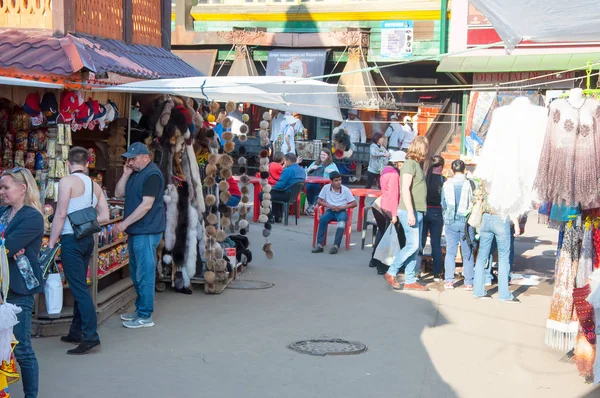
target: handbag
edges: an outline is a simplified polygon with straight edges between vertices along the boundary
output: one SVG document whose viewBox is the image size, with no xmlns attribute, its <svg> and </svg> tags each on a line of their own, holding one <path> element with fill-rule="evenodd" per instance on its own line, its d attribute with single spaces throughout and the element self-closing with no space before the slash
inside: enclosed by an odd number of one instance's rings
<svg viewBox="0 0 600 398">
<path fill-rule="evenodd" d="M 375 251 L 373 258 L 377 260 L 386 265 L 390 266 L 393 262 L 398 253 L 401 249 L 399 244 L 398 237 L 394 224 L 390 223 L 386 231 L 380 241 Z"/>
<path fill-rule="evenodd" d="M 92 186 L 91 193 L 91 206 L 68 214 L 68 217 L 73 229 L 74 235 L 76 239 L 81 239 L 101 231 L 101 228 L 97 220 L 97 212 L 93 205 L 93 182 L 90 180 Z"/>
<path fill-rule="evenodd" d="M 484 209 L 484 204 L 483 199 L 479 199 L 474 205 L 469 216 L 467 223 L 471 226 L 475 228 L 480 228 L 482 224 Z"/>
</svg>

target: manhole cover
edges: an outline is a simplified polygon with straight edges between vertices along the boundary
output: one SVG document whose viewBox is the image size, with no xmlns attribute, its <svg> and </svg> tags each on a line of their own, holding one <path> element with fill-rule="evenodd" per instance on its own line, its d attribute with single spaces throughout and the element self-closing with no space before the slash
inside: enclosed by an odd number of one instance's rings
<svg viewBox="0 0 600 398">
<path fill-rule="evenodd" d="M 341 339 L 317 339 L 313 340 L 307 340 L 295 342 L 289 345 L 288 348 L 300 353 L 320 356 L 333 355 L 352 355 L 366 352 L 367 346 L 361 343 L 348 341 Z"/>
<path fill-rule="evenodd" d="M 244 280 L 237 279 L 232 281 L 228 287 L 228 289 L 252 290 L 268 289 L 275 285 L 272 283 L 260 281 Z"/>
</svg>

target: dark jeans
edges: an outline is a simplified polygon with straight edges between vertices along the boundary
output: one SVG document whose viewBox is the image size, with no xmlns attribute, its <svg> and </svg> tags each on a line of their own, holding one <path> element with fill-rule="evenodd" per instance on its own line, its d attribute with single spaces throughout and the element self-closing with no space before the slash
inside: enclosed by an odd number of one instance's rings
<svg viewBox="0 0 600 398">
<path fill-rule="evenodd" d="M 309 205 L 316 205 L 317 202 L 317 198 L 321 190 L 321 184 L 307 183 L 306 186 L 306 199 Z"/>
<path fill-rule="evenodd" d="M 64 273 L 74 299 L 74 312 L 69 335 L 75 338 L 80 338 L 84 341 L 99 341 L 99 336 L 97 330 L 97 319 L 96 312 L 90 292 L 87 285 L 87 273 L 90 259 L 94 249 L 94 236 L 89 236 L 79 240 L 75 238 L 73 234 L 61 235 L 61 257 L 63 264 Z"/>
<path fill-rule="evenodd" d="M 34 304 L 34 295 L 22 295 L 9 291 L 7 299 L 7 302 L 15 305 L 21 308 L 23 311 L 16 315 L 18 322 L 13 328 L 13 332 L 19 343 L 15 346 L 14 353 L 15 357 L 19 365 L 23 388 L 25 398 L 36 398 L 38 394 L 39 374 L 39 369 L 37 359 L 31 343 L 32 315 Z"/>
<path fill-rule="evenodd" d="M 275 203 L 275 201 L 289 201 L 291 192 L 289 191 L 272 190 L 270 193 L 271 195 L 272 206 L 272 210 L 271 214 L 274 219 L 279 221 L 282 217 L 283 211 L 283 203 Z M 262 191 L 259 197 L 262 203 Z"/>
<path fill-rule="evenodd" d="M 317 239 L 317 244 L 323 245 L 325 240 L 326 232 L 327 225 L 332 221 L 337 221 L 337 225 L 336 232 L 334 240 L 334 245 L 340 247 L 342 239 L 344 235 L 345 227 L 348 220 L 348 215 L 346 210 L 335 212 L 328 208 L 320 218 L 319 223 Z"/>
<path fill-rule="evenodd" d="M 424 247 L 429 233 L 431 240 L 432 253 L 434 269 L 434 274 L 442 274 L 442 258 L 441 239 L 443 227 L 443 217 L 441 208 L 428 208 L 423 220 L 422 243 Z"/>
<path fill-rule="evenodd" d="M 374 183 L 375 183 L 376 186 L 379 186 L 379 182 L 380 174 L 369 172 L 371 171 L 367 171 L 367 184 L 365 188 L 367 189 L 371 189 Z"/>
</svg>

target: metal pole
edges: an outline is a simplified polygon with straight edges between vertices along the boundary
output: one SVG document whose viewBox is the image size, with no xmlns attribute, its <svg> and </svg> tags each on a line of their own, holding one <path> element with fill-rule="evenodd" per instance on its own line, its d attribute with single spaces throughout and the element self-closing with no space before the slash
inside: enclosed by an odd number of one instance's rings
<svg viewBox="0 0 600 398">
<path fill-rule="evenodd" d="M 128 119 L 127 138 L 127 147 L 131 146 L 130 145 L 131 122 L 132 104 L 132 95 L 130 92 L 128 95 L 128 110 L 129 108 Z"/>
<path fill-rule="evenodd" d="M 440 21 L 440 54 L 444 54 L 448 52 L 448 0 L 441 0 Z"/>
</svg>

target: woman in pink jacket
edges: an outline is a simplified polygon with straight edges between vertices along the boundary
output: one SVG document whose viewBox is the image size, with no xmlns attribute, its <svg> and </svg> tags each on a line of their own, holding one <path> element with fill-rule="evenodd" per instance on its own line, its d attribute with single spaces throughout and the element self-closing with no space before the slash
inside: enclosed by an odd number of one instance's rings
<svg viewBox="0 0 600 398">
<path fill-rule="evenodd" d="M 377 271 L 379 275 L 384 275 L 389 267 L 373 257 L 374 253 L 390 222 L 395 225 L 401 247 L 405 246 L 405 239 L 404 232 L 397 219 L 398 208 L 400 199 L 400 181 L 399 170 L 405 160 L 406 153 L 401 150 L 392 152 L 387 166 L 382 170 L 380 178 L 380 184 L 382 195 L 373 203 L 372 208 L 378 230 L 374 246 L 371 260 L 369 264 L 370 267 L 377 267 Z"/>
</svg>

